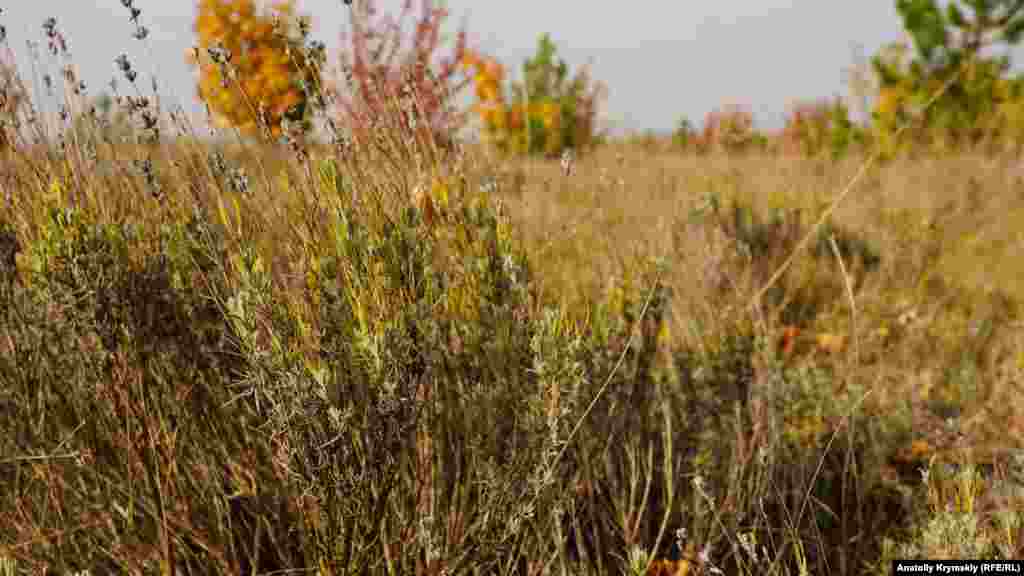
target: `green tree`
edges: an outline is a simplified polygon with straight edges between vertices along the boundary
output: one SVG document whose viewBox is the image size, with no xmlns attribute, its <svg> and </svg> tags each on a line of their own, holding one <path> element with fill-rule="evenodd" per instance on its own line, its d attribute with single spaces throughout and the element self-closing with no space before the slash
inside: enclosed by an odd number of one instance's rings
<svg viewBox="0 0 1024 576">
<path fill-rule="evenodd" d="M 896 8 L 903 21 L 904 27 L 914 40 L 919 64 L 934 70 L 948 69 L 976 56 L 985 47 L 997 44 L 1016 45 L 1024 32 L 1024 0 L 966 0 L 949 2 L 944 10 L 933 0 L 896 0 Z M 965 12 L 965 8 L 971 11 L 970 16 Z"/>
<path fill-rule="evenodd" d="M 954 0 L 943 7 L 935 0 L 896 0 L 896 9 L 913 43 L 913 51 L 908 54 L 890 51 L 875 56 L 873 64 L 880 81 L 880 91 L 874 119 L 884 141 L 889 140 L 907 118 L 911 109 L 922 106 L 948 83 L 948 88 L 924 114 L 924 129 L 910 131 L 913 138 L 958 147 L 975 145 L 983 140 L 999 135 L 1001 118 L 1007 104 L 1021 99 L 1020 79 L 1009 76 L 1010 60 L 1006 53 L 990 56 L 992 48 L 1010 48 L 1019 43 L 1024 32 L 1024 0 Z"/>
<path fill-rule="evenodd" d="M 599 83 L 592 83 L 586 67 L 582 68 L 570 79 L 568 64 L 558 56 L 556 47 L 549 34 L 545 33 L 539 37 L 536 51 L 533 57 L 525 60 L 523 66 L 524 83 L 513 87 L 513 103 L 523 105 L 528 109 L 547 103 L 555 104 L 559 121 L 554 131 L 540 119 L 544 114 L 534 115 L 531 111 L 527 113 L 530 154 L 544 152 L 555 156 L 566 148 L 586 148 L 600 141 L 595 125 L 598 102 L 604 95 L 605 87 Z"/>
</svg>

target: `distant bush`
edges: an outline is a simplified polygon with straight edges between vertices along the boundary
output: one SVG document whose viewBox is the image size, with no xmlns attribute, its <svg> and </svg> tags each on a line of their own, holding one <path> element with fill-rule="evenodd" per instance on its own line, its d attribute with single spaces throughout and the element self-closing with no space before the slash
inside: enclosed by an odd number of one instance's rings
<svg viewBox="0 0 1024 576">
<path fill-rule="evenodd" d="M 492 144 L 504 153 L 556 156 L 566 149 L 584 151 L 603 140 L 596 127 L 597 106 L 605 93 L 605 86 L 591 81 L 588 69 L 584 66 L 570 81 L 568 65 L 556 55 L 557 50 L 549 35 L 545 34 L 540 37 L 534 57 L 526 60 L 523 67 L 524 79 L 523 83 L 512 83 L 507 97 L 503 90 L 504 67 L 495 60 L 471 52 L 464 61 L 464 66 L 473 70 L 478 102 L 475 109 L 483 122 L 484 133 Z"/>
<path fill-rule="evenodd" d="M 688 118 L 684 117 L 679 120 L 675 129 L 672 134 L 672 143 L 675 148 L 682 150 L 689 150 L 696 141 L 698 137 L 698 133 L 692 123 Z"/>
<path fill-rule="evenodd" d="M 13 144 L 22 125 L 22 108 L 28 104 L 28 92 L 18 76 L 16 67 L 13 58 L 6 55 L 0 59 L 0 150 L 6 149 Z"/>
<path fill-rule="evenodd" d="M 862 129 L 852 123 L 847 106 L 838 97 L 830 101 L 824 100 L 798 102 L 792 106 L 786 118 L 781 138 L 781 145 L 784 150 L 810 156 L 816 156 L 827 152 L 832 158 L 839 158 L 846 154 L 853 146 L 864 142 L 865 137 Z"/>
<path fill-rule="evenodd" d="M 764 148 L 768 140 L 754 129 L 754 118 L 752 112 L 739 105 L 727 105 L 719 109 L 711 111 L 705 116 L 704 125 L 697 143 L 697 150 L 704 153 L 713 152 L 726 152 L 733 153 L 749 151 L 755 148 Z"/>
</svg>

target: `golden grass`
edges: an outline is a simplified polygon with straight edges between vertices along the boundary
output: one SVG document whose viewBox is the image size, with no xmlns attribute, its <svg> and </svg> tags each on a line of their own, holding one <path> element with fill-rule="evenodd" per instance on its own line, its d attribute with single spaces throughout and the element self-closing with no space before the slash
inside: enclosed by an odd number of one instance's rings
<svg viewBox="0 0 1024 576">
<path fill-rule="evenodd" d="M 1024 411 L 1020 391 L 1024 352 L 1020 320 L 1010 315 L 1024 300 L 1024 259 L 1020 258 L 1024 220 L 1024 171 L 1014 158 L 954 157 L 895 161 L 872 170 L 835 211 L 833 222 L 871 242 L 882 256 L 881 269 L 866 275 L 854 297 L 860 317 L 854 333 L 850 333 L 850 304 L 845 292 L 838 292 L 832 306 L 808 328 L 827 335 L 839 335 L 858 346 L 846 346 L 841 360 L 846 370 L 835 380 L 840 386 L 855 380 L 866 384 L 881 413 L 913 397 L 923 405 L 937 397 L 941 382 L 961 363 L 983 322 L 1004 323 L 985 346 L 971 396 L 946 390 L 951 402 L 961 402 L 963 430 L 981 452 L 1003 454 L 1021 448 Z M 580 162 L 574 176 L 563 178 L 557 163 L 531 160 L 507 163 L 506 173 L 521 173 L 521 186 L 506 186 L 503 193 L 548 293 L 569 303 L 599 298 L 613 276 L 642 254 L 662 256 L 673 264 L 668 280 L 674 292 L 672 333 L 677 342 L 694 344 L 693 331 L 686 328 L 698 317 L 707 329 L 728 310 L 740 311 L 764 281 L 729 263 L 720 248 L 697 232 L 683 232 L 687 220 L 707 192 L 740 199 L 766 212 L 776 207 L 801 208 L 807 227 L 860 168 L 861 157 L 838 162 L 783 156 L 684 156 L 670 153 L 650 154 L 637 147 L 611 146 Z M 936 434 L 934 418 L 924 409 L 914 411 L 914 426 L 926 439 Z M 901 327 L 901 314 L 918 318 L 896 343 L 879 335 Z M 825 264 L 805 253 L 796 259 L 795 271 Z M 855 348 L 859 350 L 861 362 L 850 361 Z M 925 265 L 928 253 L 937 254 L 933 263 Z M 725 275 L 726 292 L 716 290 Z M 826 273 L 836 278 L 842 274 L 837 268 Z"/>
</svg>

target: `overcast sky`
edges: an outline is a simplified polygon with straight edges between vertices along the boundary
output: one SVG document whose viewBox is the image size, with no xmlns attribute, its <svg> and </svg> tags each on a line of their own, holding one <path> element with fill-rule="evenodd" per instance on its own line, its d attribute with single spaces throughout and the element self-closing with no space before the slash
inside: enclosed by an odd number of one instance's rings
<svg viewBox="0 0 1024 576">
<path fill-rule="evenodd" d="M 726 101 L 749 105 L 759 127 L 779 127 L 786 107 L 794 98 L 814 98 L 846 93 L 843 70 L 854 62 L 858 47 L 866 55 L 903 36 L 893 0 L 632 0 L 449 0 L 448 31 L 454 31 L 465 16 L 471 41 L 518 70 L 524 58 L 533 54 L 539 34 L 548 31 L 571 68 L 591 61 L 594 76 L 608 83 L 610 93 L 602 116 L 614 126 L 626 129 L 668 131 L 684 115 L 699 124 L 705 113 Z M 134 0 L 142 11 L 141 22 L 152 30 L 148 43 L 131 39 L 133 29 L 121 0 L 5 0 L 1 18 L 22 70 L 31 71 L 25 40 L 40 41 L 43 67 L 48 60 L 41 25 L 46 17 L 55 16 L 91 93 L 96 94 L 116 73 L 114 59 L 124 51 L 147 81 L 154 69 L 167 94 L 194 111 L 194 77 L 183 57 L 195 40 L 192 29 L 196 0 Z M 339 0 L 298 0 L 299 11 L 313 16 L 314 35 L 326 43 L 332 62 L 338 50 L 340 33 L 348 23 L 348 8 Z M 397 14 L 403 0 L 379 0 L 380 9 Z M 48 68 L 55 74 L 60 68 L 54 63 Z"/>
</svg>

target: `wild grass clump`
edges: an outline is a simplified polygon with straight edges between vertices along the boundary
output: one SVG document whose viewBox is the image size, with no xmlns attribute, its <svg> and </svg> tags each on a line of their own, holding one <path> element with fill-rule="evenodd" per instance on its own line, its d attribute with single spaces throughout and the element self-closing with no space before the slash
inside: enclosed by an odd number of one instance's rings
<svg viewBox="0 0 1024 576">
<path fill-rule="evenodd" d="M 3 472 L 15 506 L 4 512 L 4 552 L 34 571 L 46 566 L 61 572 L 84 570 L 112 572 L 156 570 L 159 565 L 199 570 L 237 571 L 246 560 L 235 552 L 247 545 L 242 530 L 229 524 L 233 495 L 248 486 L 261 485 L 264 493 L 280 495 L 267 444 L 259 442 L 253 430 L 254 420 L 232 406 L 230 389 L 224 386 L 244 365 L 233 343 L 237 339 L 207 292 L 208 286 L 189 277 L 202 272 L 201 259 L 179 269 L 130 226 L 99 222 L 79 209 L 53 209 L 39 240 L 27 248 L 25 277 L 7 297 L 3 332 L 9 338 L 1 363 L 5 394 L 4 455 L 18 455 L 4 463 Z M 171 251 L 178 245 L 208 254 L 212 237 L 199 235 L 202 219 L 190 222 L 164 240 Z M 278 548 L 288 565 L 294 563 L 293 549 Z"/>
<path fill-rule="evenodd" d="M 806 215 L 801 209 L 778 206 L 766 210 L 736 198 L 722 201 L 718 195 L 710 195 L 701 210 L 693 215 L 713 228 L 734 249 L 737 256 L 743 260 L 751 287 L 769 287 L 760 303 L 768 315 L 787 325 L 805 326 L 815 318 L 826 313 L 830 305 L 842 301 L 846 287 L 840 282 L 840 268 L 845 265 L 847 272 L 861 280 L 879 267 L 881 256 L 868 240 L 829 222 L 817 231 L 805 265 L 783 272 L 774 285 L 768 286 L 772 276 L 781 269 L 785 259 L 796 249 L 798 244 L 809 232 Z"/>
<path fill-rule="evenodd" d="M 1001 462 L 1010 448 L 985 424 L 990 413 L 1015 422 L 1012 393 L 1017 366 L 1014 306 L 1020 293 L 1010 276 L 987 288 L 997 268 L 982 274 L 973 257 L 1009 262 L 1002 239 L 1017 209 L 1006 207 L 1007 195 L 996 194 L 1008 177 L 979 157 L 918 163 L 905 161 L 867 172 L 848 204 L 814 227 L 832 193 L 860 168 L 852 158 L 837 162 L 773 157 L 681 157 L 618 146 L 581 161 L 576 179 L 558 180 L 558 166 L 530 166 L 533 184 L 507 196 L 530 252 L 546 255 L 536 263 L 546 292 L 559 293 L 573 310 L 605 290 L 607 273 L 640 254 L 657 254 L 673 264 L 664 278 L 672 290 L 668 336 L 673 351 L 686 351 L 696 374 L 708 374 L 725 342 L 754 342 L 754 347 L 738 346 L 731 374 L 753 373 L 757 394 L 744 402 L 748 423 L 758 422 L 775 448 L 794 473 L 772 480 L 808 497 L 802 518 L 815 535 L 804 541 L 805 550 L 815 549 L 813 562 L 844 563 L 856 573 L 857 558 L 877 557 L 880 542 L 859 540 L 852 534 L 887 532 L 895 539 L 912 539 L 912 511 L 924 502 L 916 469 L 933 456 L 944 462 L 958 454 L 951 439 L 965 433 L 982 463 Z M 994 243 L 969 249 L 962 242 L 969 230 L 985 230 Z M 954 342 L 988 351 L 982 364 L 962 364 L 967 355 Z M 795 517 L 798 502 L 788 501 L 769 518 Z M 608 297 L 616 303 L 618 289 L 634 290 L 613 282 Z M 719 443 L 724 437 L 716 427 L 707 426 Z M 904 194 L 915 189 L 932 190 L 930 195 Z M 996 485 L 985 471 L 986 491 Z M 959 400 L 935 401 L 947 392 Z"/>
<path fill-rule="evenodd" d="M 106 155 L 63 162 L 46 155 L 39 164 L 38 194 L 19 193 L 4 263 L 14 258 L 17 282 L 5 293 L 3 376 L 5 395 L 4 468 L 18 504 L 4 511 L 3 555 L 31 569 L 240 573 L 319 566 L 336 573 L 358 570 L 403 572 L 490 567 L 507 572 L 540 555 L 535 529 L 565 496 L 561 454 L 571 419 L 582 420 L 581 339 L 561 314 L 536 299 L 526 258 L 514 244 L 508 221 L 488 193 L 469 186 L 457 160 L 440 153 L 437 139 L 407 139 L 408 127 L 396 122 L 370 142 L 357 132 L 339 154 L 292 142 L 293 159 L 255 156 L 251 140 L 231 151 L 190 145 L 172 151 L 157 137 L 141 141 L 121 163 Z M 129 101 L 147 131 L 157 132 L 144 96 Z M 92 144 L 112 157 L 120 144 L 92 135 Z M 291 210 L 278 231 L 269 230 L 270 211 Z M 125 59 L 120 70 L 134 84 L 139 76 Z M 62 519 L 74 516 L 84 523 L 69 532 Z M 269 202 L 267 214 L 252 210 L 257 198 Z M 403 112 L 389 103 L 384 123 Z M 110 163 L 111 171 L 89 171 L 91 164 Z"/>
<path fill-rule="evenodd" d="M 546 447 L 565 433 L 556 427 L 560 406 L 535 402 L 571 383 L 571 334 L 552 316 L 540 315 L 531 298 L 529 269 L 509 241 L 505 225 L 485 196 L 455 181 L 440 199 L 428 195 L 419 206 L 407 200 L 387 212 L 368 202 L 366 210 L 337 210 L 328 217 L 326 243 L 308 263 L 307 290 L 317 307 L 310 328 L 318 334 L 318 354 L 305 365 L 281 363 L 273 372 L 291 383 L 287 396 L 267 389 L 266 398 L 293 480 L 324 503 L 319 540 L 323 556 L 335 570 L 410 571 L 465 564 L 498 567 L 520 556 L 532 514 L 552 506 L 550 484 L 560 478 L 557 464 Z M 253 385 L 264 379 L 253 373 Z"/>
</svg>

